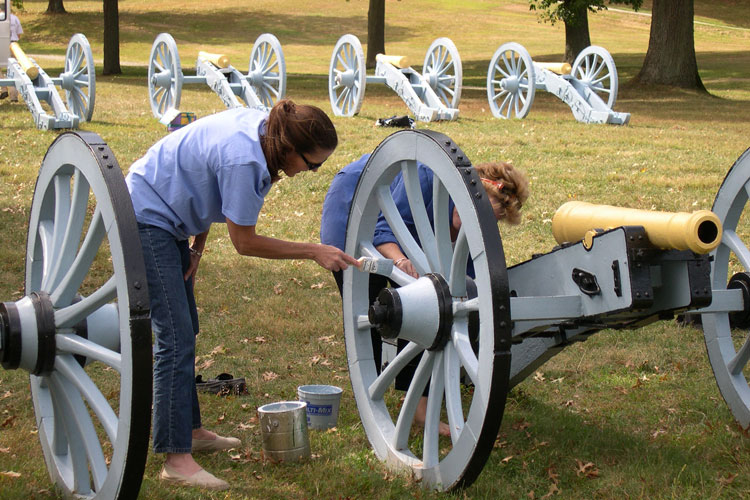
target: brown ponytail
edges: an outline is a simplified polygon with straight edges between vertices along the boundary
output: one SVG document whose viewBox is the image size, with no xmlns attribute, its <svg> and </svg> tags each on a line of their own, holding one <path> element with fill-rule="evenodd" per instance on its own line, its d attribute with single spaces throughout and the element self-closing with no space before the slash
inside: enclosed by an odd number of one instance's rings
<svg viewBox="0 0 750 500">
<path fill-rule="evenodd" d="M 296 151 L 303 154 L 312 152 L 317 149 L 334 150 L 338 142 L 337 134 L 333 124 L 328 116 L 319 108 L 309 105 L 298 105 L 288 99 L 282 99 L 273 106 L 266 122 L 265 133 L 260 137 L 262 147 L 273 183 L 279 179 L 279 171 L 283 167 L 288 154 Z"/>
<path fill-rule="evenodd" d="M 500 220 L 504 220 L 511 224 L 518 224 L 521 220 L 521 209 L 529 195 L 528 181 L 525 175 L 508 163 L 502 162 L 481 163 L 475 167 L 483 181 L 483 185 L 488 194 L 496 216 Z"/>
</svg>

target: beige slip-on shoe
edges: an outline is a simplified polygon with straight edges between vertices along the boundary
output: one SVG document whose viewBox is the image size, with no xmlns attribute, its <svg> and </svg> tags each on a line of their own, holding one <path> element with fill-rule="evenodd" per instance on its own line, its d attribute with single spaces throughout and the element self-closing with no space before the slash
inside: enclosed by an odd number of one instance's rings
<svg viewBox="0 0 750 500">
<path fill-rule="evenodd" d="M 233 437 L 224 437 L 216 435 L 216 439 L 208 440 L 192 439 L 192 452 L 209 452 L 225 450 L 238 447 L 241 445 L 241 441 L 237 438 Z"/>
<path fill-rule="evenodd" d="M 203 469 L 189 476 L 181 474 L 166 464 L 165 463 L 160 475 L 160 479 L 166 482 L 182 485 L 199 487 L 200 488 L 215 490 L 225 490 L 230 487 L 229 483 L 216 477 Z"/>
</svg>

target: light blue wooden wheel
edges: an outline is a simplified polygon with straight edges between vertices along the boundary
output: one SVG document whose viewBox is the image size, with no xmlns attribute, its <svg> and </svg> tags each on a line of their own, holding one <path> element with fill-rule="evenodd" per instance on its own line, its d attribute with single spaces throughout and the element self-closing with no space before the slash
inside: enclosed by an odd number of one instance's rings
<svg viewBox="0 0 750 500">
<path fill-rule="evenodd" d="M 360 111 L 364 97 L 366 81 L 366 71 L 364 55 L 361 44 L 356 36 L 348 34 L 341 37 L 335 45 L 329 67 L 329 97 L 334 115 L 349 117 L 356 115 Z"/>
<path fill-rule="evenodd" d="M 422 73 L 445 107 L 452 108 L 458 108 L 461 96 L 462 86 L 462 66 L 460 56 L 455 45 L 449 38 L 441 37 L 432 42 L 426 53 L 423 65 Z"/>
<path fill-rule="evenodd" d="M 89 42 L 84 34 L 74 34 L 70 41 L 66 53 L 64 72 L 60 75 L 62 88 L 66 91 L 66 100 L 69 110 L 75 114 L 83 121 L 91 121 L 94 109 L 95 99 L 95 66 Z"/>
<path fill-rule="evenodd" d="M 286 90 L 286 68 L 284 56 L 279 40 L 271 33 L 263 33 L 256 39 L 250 57 L 248 76 L 248 80 L 265 107 L 271 108 L 277 102 L 285 96 Z"/>
<path fill-rule="evenodd" d="M 345 338 L 351 383 L 363 426 L 377 456 L 393 469 L 409 472 L 427 488 L 449 490 L 470 485 L 480 473 L 492 449 L 503 414 L 509 382 L 511 328 L 507 274 L 497 222 L 480 179 L 463 152 L 448 137 L 433 131 L 402 130 L 389 136 L 375 149 L 359 179 L 347 225 L 346 252 L 353 256 L 373 258 L 377 272 L 400 285 L 398 306 L 390 307 L 382 318 L 398 318 L 398 336 L 409 343 L 378 376 L 375 365 L 370 330 L 382 309 L 369 302 L 369 274 L 351 266 L 344 272 L 343 295 Z M 378 215 L 382 211 L 400 245 L 421 276 L 418 280 L 400 271 L 374 247 L 373 237 Z M 421 246 L 407 229 L 390 192 L 391 181 L 402 172 Z M 427 164 L 433 173 L 433 205 L 434 227 L 430 225 L 421 190 L 417 162 Z M 391 389 L 396 377 L 413 358 L 420 361 L 402 404 L 401 393 Z M 416 407 L 430 379 L 425 428 L 421 432 L 413 426 Z M 462 223 L 454 244 L 450 229 L 449 199 L 453 200 Z M 470 298 L 467 289 L 467 265 L 471 256 L 476 274 L 476 297 Z M 475 351 L 470 340 L 469 314 L 479 313 L 478 344 Z M 451 437 L 439 437 L 440 419 L 449 424 Z M 461 386 L 461 372 L 468 376 L 469 386 Z"/>
<path fill-rule="evenodd" d="M 505 119 L 514 118 L 524 118 L 528 113 L 535 97 L 535 74 L 533 62 L 527 50 L 519 44 L 514 42 L 509 42 L 500 46 L 492 57 L 488 70 L 487 83 L 487 91 L 490 109 L 495 117 Z"/>
<path fill-rule="evenodd" d="M 172 36 L 167 33 L 161 33 L 156 38 L 153 44 L 149 60 L 148 79 L 149 99 L 152 111 L 155 117 L 159 120 L 169 108 L 179 109 L 183 80 L 183 75 L 176 43 Z"/>
<path fill-rule="evenodd" d="M 30 384 L 39 437 L 50 477 L 66 497 L 97 500 L 137 498 L 148 452 L 151 405 L 151 336 L 147 282 L 134 213 L 122 172 L 111 151 L 98 135 L 90 132 L 70 132 L 60 135 L 49 148 L 40 169 L 30 211 L 25 279 L 25 296 L 18 301 L 0 303 L 0 359 L 5 369 L 22 369 L 31 373 Z"/>
<path fill-rule="evenodd" d="M 617 98 L 618 92 L 618 73 L 613 59 L 608 51 L 602 47 L 598 46 L 590 46 L 580 52 L 574 61 L 571 70 L 571 74 L 574 78 L 583 83 L 598 95 L 607 105 L 611 109 L 613 108 Z"/>
<path fill-rule="evenodd" d="M 748 205 L 750 185 L 750 150 L 746 150 L 731 168 L 718 191 L 712 210 L 721 220 L 723 231 L 721 244 L 712 253 L 714 259 L 712 267 L 712 289 L 717 290 L 726 289 L 730 278 L 737 272 L 750 272 L 750 251 L 746 242 L 750 241 L 750 225 Z M 735 418 L 744 429 L 750 428 L 750 333 L 747 328 L 730 328 L 729 314 L 725 313 L 702 314 L 702 321 L 708 355 L 720 391 Z"/>
</svg>

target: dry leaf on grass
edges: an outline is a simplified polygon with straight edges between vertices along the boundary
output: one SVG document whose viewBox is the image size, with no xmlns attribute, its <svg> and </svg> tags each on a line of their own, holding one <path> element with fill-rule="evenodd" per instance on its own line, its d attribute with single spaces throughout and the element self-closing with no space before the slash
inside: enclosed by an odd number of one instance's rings
<svg viewBox="0 0 750 500">
<path fill-rule="evenodd" d="M 318 338 L 318 341 L 329 343 L 331 343 L 335 337 L 335 335 L 332 335 L 328 336 L 322 336 Z"/>
<path fill-rule="evenodd" d="M 726 477 L 721 477 L 717 480 L 720 484 L 725 485 L 731 484 L 738 475 L 739 474 L 734 474 L 728 473 Z"/>
<path fill-rule="evenodd" d="M 12 427 L 14 422 L 17 417 L 14 415 L 7 417 L 0 425 L 0 427 L 4 428 L 8 427 Z"/>
<path fill-rule="evenodd" d="M 512 455 L 506 457 L 501 460 L 501 463 L 507 464 L 513 457 Z"/>
<path fill-rule="evenodd" d="M 549 489 L 548 493 L 541 497 L 541 499 L 547 499 L 551 497 L 552 495 L 561 493 L 558 487 L 554 482 L 552 485 L 551 483 Z"/>
<path fill-rule="evenodd" d="M 8 448 L 0 447 L 0 453 L 10 453 L 10 448 Z"/>
<path fill-rule="evenodd" d="M 280 283 L 278 283 L 274 286 L 273 290 L 274 294 L 279 295 L 283 293 L 282 287 Z"/>
<path fill-rule="evenodd" d="M 216 362 L 212 359 L 209 359 L 205 361 L 197 365 L 196 364 L 196 369 L 201 371 L 209 368 Z"/>
<path fill-rule="evenodd" d="M 577 464 L 576 471 L 577 476 L 581 477 L 594 478 L 598 478 L 600 474 L 598 469 L 593 462 L 588 462 L 585 463 L 577 459 L 576 460 Z"/>
<path fill-rule="evenodd" d="M 254 340 L 255 342 L 261 344 L 266 342 L 266 338 L 262 336 L 256 336 Z"/>
<path fill-rule="evenodd" d="M 217 354 L 225 354 L 226 350 L 223 344 L 221 345 L 217 346 L 209 353 L 209 357 L 210 356 Z"/>
<path fill-rule="evenodd" d="M 11 471 L 0 471 L 0 475 L 12 478 L 17 478 L 21 477 L 21 474 L 17 472 Z"/>
<path fill-rule="evenodd" d="M 12 396 L 12 395 L 11 391 L 6 391 L 3 395 L 2 399 L 5 399 Z"/>
<path fill-rule="evenodd" d="M 325 282 L 318 282 L 320 283 L 316 283 L 310 286 L 311 289 L 321 289 L 325 287 Z"/>
<path fill-rule="evenodd" d="M 272 381 L 278 378 L 278 374 L 275 373 L 271 371 L 267 371 L 262 374 L 263 381 Z"/>
<path fill-rule="evenodd" d="M 534 380 L 539 382 L 543 382 L 546 380 L 544 374 L 540 371 L 536 371 L 533 378 Z"/>
</svg>

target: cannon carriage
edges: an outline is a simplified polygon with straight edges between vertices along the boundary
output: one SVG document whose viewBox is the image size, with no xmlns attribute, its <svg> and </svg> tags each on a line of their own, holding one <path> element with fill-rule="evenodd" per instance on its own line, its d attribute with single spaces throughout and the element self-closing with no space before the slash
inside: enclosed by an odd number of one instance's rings
<svg viewBox="0 0 750 500">
<path fill-rule="evenodd" d="M 375 150 L 359 180 L 347 226 L 346 250 L 365 263 L 359 270 L 350 267 L 344 274 L 343 301 L 346 348 L 352 386 L 363 426 L 377 456 L 394 469 L 409 471 L 431 489 L 450 490 L 470 485 L 478 477 L 494 445 L 509 390 L 564 347 L 607 328 L 635 328 L 686 311 L 701 312 L 709 357 L 720 391 L 740 425 L 750 427 L 749 340 L 735 348 L 731 328 L 748 328 L 750 311 L 750 252 L 742 241 L 741 218 L 748 201 L 750 149 L 734 164 L 719 190 L 711 212 L 674 215 L 567 204 L 553 223 L 560 246 L 508 269 L 496 221 L 482 184 L 469 159 L 451 139 L 437 132 L 404 130 L 387 137 Z M 88 132 L 66 132 L 53 141 L 42 163 L 30 209 L 24 297 L 0 304 L 0 365 L 30 372 L 32 398 L 47 468 L 53 481 L 69 497 L 95 499 L 136 498 L 146 463 L 151 409 L 151 338 L 146 278 L 130 198 L 114 154 L 98 135 Z M 381 212 L 420 275 L 418 279 L 402 273 L 372 245 L 374 228 Z M 370 328 L 408 343 L 379 373 L 374 362 Z M 390 194 L 390 183 L 401 172 L 421 244 L 407 229 Z M 417 172 L 417 161 L 433 170 L 433 222 L 429 223 Z M 390 387 L 399 373 L 412 359 L 419 362 L 404 401 Z M 412 431 L 417 403 L 427 387 L 427 416 L 423 433 Z M 376 301 L 369 299 L 370 275 L 383 275 L 398 286 L 381 290 Z M 449 228 L 449 199 L 463 222 L 454 239 Z M 448 419 L 450 438 L 439 436 L 440 419 Z"/>
<path fill-rule="evenodd" d="M 438 38 L 431 44 L 426 53 L 421 74 L 410 67 L 406 57 L 377 54 L 375 76 L 366 75 L 365 59 L 360 40 L 355 35 L 347 34 L 340 38 L 334 48 L 329 68 L 329 82 L 328 86 L 330 102 L 335 115 L 349 117 L 358 114 L 361 108 L 367 84 L 385 84 L 399 95 L 418 121 L 452 120 L 457 118 L 462 86 L 462 69 L 460 57 L 454 43 L 448 38 Z"/>
<path fill-rule="evenodd" d="M 549 92 L 567 104 L 577 121 L 585 123 L 604 123 L 624 125 L 629 122 L 630 114 L 613 111 L 617 98 L 619 81 L 616 66 L 610 53 L 602 47 L 590 46 L 581 51 L 572 64 L 535 62 L 523 46 L 515 42 L 507 42 L 497 49 L 489 64 L 486 87 L 491 112 L 497 119 L 525 118 L 529 112 L 537 90 Z"/>
<path fill-rule="evenodd" d="M 286 65 L 280 42 L 274 35 L 267 33 L 259 35 L 252 48 L 249 63 L 248 74 L 245 75 L 231 65 L 227 55 L 200 51 L 196 61 L 196 76 L 189 76 L 183 74 L 176 42 L 169 33 L 161 33 L 155 39 L 149 59 L 148 84 L 150 105 L 155 118 L 168 122 L 177 115 L 180 104 L 183 84 L 206 84 L 217 94 L 228 109 L 243 106 L 267 111 L 279 100 L 286 95 Z"/>
<path fill-rule="evenodd" d="M 64 71 L 56 78 L 51 77 L 30 57 L 26 55 L 18 43 L 10 43 L 10 56 L 7 60 L 7 79 L 0 79 L 0 86 L 15 86 L 32 114 L 37 128 L 45 130 L 52 129 L 78 128 L 80 122 L 90 121 L 93 115 L 95 100 L 95 75 L 94 62 L 89 42 L 84 34 L 76 34 L 71 37 L 66 51 Z M 66 100 L 64 102 L 57 90 L 57 85 L 65 91 Z M 43 101 L 47 104 L 47 109 L 42 105 Z"/>
</svg>

